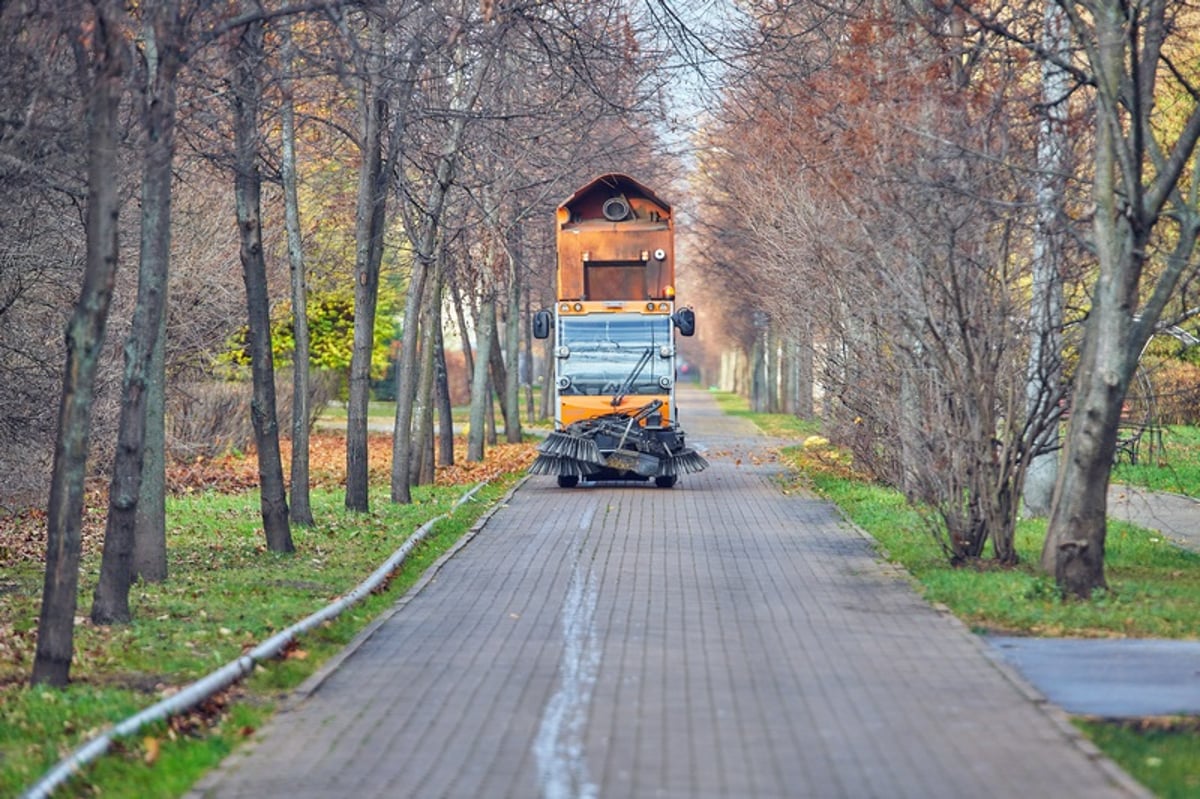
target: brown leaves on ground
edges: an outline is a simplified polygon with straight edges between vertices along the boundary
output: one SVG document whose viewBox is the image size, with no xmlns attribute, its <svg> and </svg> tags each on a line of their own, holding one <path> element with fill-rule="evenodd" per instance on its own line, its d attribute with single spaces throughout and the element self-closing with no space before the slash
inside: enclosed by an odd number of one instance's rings
<svg viewBox="0 0 1200 799">
<path fill-rule="evenodd" d="M 168 470 L 168 490 L 174 494 L 211 490 L 231 493 L 258 486 L 258 461 L 252 451 L 244 454 L 236 453 L 213 459 L 198 459 L 188 463 L 172 465 Z M 466 462 L 466 442 L 457 437 L 454 443 L 455 465 L 435 468 L 435 482 L 440 485 L 469 485 L 494 478 L 508 471 L 527 468 L 537 453 L 531 444 L 500 444 L 487 448 L 483 462 L 472 463 Z M 339 433 L 314 433 L 310 439 L 309 454 L 310 485 L 315 488 L 337 488 L 346 485 L 346 437 Z M 390 483 L 393 438 L 389 435 L 370 435 L 368 439 L 368 469 L 370 481 L 375 484 Z M 281 451 L 286 479 L 290 473 L 291 440 L 281 440 Z"/>
<path fill-rule="evenodd" d="M 259 485 L 257 457 L 251 451 L 169 464 L 166 473 L 168 494 L 178 495 L 205 492 L 235 493 L 255 488 Z M 455 438 L 455 465 L 435 468 L 435 482 L 440 485 L 471 485 L 527 468 L 537 454 L 532 443 L 500 444 L 486 448 L 484 460 L 475 464 L 466 461 L 466 440 Z M 45 510 L 39 508 L 8 514 L 0 513 L 0 568 L 23 561 L 44 561 L 47 520 Z M 314 488 L 340 488 L 346 484 L 346 443 L 344 434 L 317 432 L 312 435 L 309 449 L 310 485 Z M 107 481 L 94 479 L 87 487 L 83 525 L 83 547 L 85 551 L 98 551 L 102 541 L 107 510 Z M 390 435 L 373 435 L 368 438 L 368 476 L 372 484 L 390 484 L 392 456 L 392 439 Z M 281 440 L 285 481 L 290 475 L 291 441 Z M 0 577 L 0 592 L 11 590 Z"/>
</svg>

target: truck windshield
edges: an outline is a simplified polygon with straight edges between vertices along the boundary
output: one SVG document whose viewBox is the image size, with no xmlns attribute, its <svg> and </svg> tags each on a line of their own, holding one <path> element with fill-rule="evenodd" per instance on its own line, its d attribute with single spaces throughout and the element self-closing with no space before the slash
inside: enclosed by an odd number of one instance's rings
<svg viewBox="0 0 1200 799">
<path fill-rule="evenodd" d="M 631 395 L 660 394 L 666 389 L 660 382 L 663 377 L 673 381 L 673 358 L 661 356 L 662 347 L 672 345 L 672 329 L 669 317 L 619 314 L 605 314 L 591 317 L 560 317 L 557 344 L 566 348 L 567 357 L 557 359 L 557 377 L 561 394 L 609 395 L 621 392 Z M 648 350 L 651 356 L 641 369 L 636 369 Z M 626 385 L 635 372 L 636 376 Z"/>
</svg>

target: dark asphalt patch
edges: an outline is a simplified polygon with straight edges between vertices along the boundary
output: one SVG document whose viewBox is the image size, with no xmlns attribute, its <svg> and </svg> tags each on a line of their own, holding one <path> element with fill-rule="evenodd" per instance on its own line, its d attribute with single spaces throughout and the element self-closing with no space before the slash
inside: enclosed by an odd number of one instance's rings
<svg viewBox="0 0 1200 799">
<path fill-rule="evenodd" d="M 1050 701 L 1072 714 L 1119 718 L 1172 715 L 1200 715 L 1200 641 L 1182 641 L 1158 639 L 1058 639 L 985 636 L 986 640 L 999 657 L 1014 668 Z"/>
</svg>

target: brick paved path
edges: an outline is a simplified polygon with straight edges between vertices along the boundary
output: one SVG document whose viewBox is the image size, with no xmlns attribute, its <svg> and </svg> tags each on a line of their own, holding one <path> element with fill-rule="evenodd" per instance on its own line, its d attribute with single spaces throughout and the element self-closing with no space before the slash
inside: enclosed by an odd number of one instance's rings
<svg viewBox="0 0 1200 799">
<path fill-rule="evenodd" d="M 196 788 L 196 797 L 849 797 L 1090 797 L 1137 796 L 1138 788 L 1106 761 L 1089 755 L 1059 714 L 1014 680 L 959 623 L 919 601 L 901 573 L 876 559 L 864 538 L 823 501 L 781 494 L 745 423 L 722 417 L 706 395 L 687 394 L 682 418 L 695 444 L 706 447 L 712 467 L 666 491 L 646 485 L 557 488 L 552 478 L 532 477 L 430 581 L 361 641 L 337 667 Z"/>
</svg>

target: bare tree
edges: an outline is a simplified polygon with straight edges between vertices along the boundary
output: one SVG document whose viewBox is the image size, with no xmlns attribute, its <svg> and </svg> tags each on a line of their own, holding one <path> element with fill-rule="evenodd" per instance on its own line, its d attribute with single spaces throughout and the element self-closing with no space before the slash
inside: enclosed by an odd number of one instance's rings
<svg viewBox="0 0 1200 799">
<path fill-rule="evenodd" d="M 270 316 L 262 238 L 261 203 L 261 178 L 259 168 L 259 110 L 262 88 L 260 69 L 263 56 L 263 21 L 257 18 L 235 32 L 235 42 L 231 49 L 233 78 L 231 87 L 236 153 L 235 189 L 238 228 L 241 236 L 241 257 L 249 318 L 249 337 L 253 386 L 251 413 L 255 434 L 261 494 L 260 502 L 267 546 L 271 552 L 293 552 L 279 441 L 274 378 L 274 367 L 270 336 Z"/>
<path fill-rule="evenodd" d="M 1029 413 L 1034 416 L 1048 416 L 1057 411 L 1057 400 L 1061 398 L 1064 311 L 1062 261 L 1064 250 L 1063 210 L 1068 150 L 1067 118 L 1072 82 L 1069 74 L 1062 64 L 1069 63 L 1069 37 L 1066 14 L 1057 2 L 1046 2 L 1042 38 L 1044 50 L 1048 55 L 1042 65 L 1042 117 L 1038 132 L 1037 150 L 1038 156 L 1035 196 L 1037 215 L 1032 257 L 1031 339 L 1029 361 L 1027 369 Z M 1059 437 L 1057 423 L 1046 426 L 1047 436 L 1034 451 L 1023 496 L 1026 513 L 1035 516 L 1047 516 L 1050 511 L 1054 485 L 1057 480 Z M 1047 401 L 1056 403 L 1052 408 L 1042 407 Z"/>
<path fill-rule="evenodd" d="M 170 241 L 172 177 L 177 76 L 183 60 L 182 23 L 178 1 L 164 0 L 146 6 L 148 90 L 143 105 L 143 120 L 146 131 L 142 184 L 142 238 L 136 307 L 125 350 L 126 360 L 117 451 L 109 491 L 109 506 L 99 581 L 95 593 L 91 616 L 97 624 L 130 621 L 128 595 L 134 572 L 133 556 L 138 506 L 142 493 L 143 469 L 153 365 L 165 312 Z M 166 577 L 165 526 L 142 544 L 143 557 L 152 548 L 157 553 L 145 571 Z M 161 437 L 156 444 L 161 453 Z M 161 502 L 161 495 L 151 501 Z"/>
<path fill-rule="evenodd" d="M 468 64 L 465 59 L 465 50 L 461 50 L 458 65 L 467 69 L 458 73 L 450 104 L 451 118 L 436 163 L 433 180 L 421 214 L 404 316 L 405 324 L 397 367 L 397 396 L 391 483 L 391 501 L 405 503 L 412 501 L 409 484 L 413 455 L 411 437 L 414 401 L 418 378 L 418 353 L 420 306 L 426 282 L 437 254 L 442 217 L 465 139 L 468 119 L 482 91 L 502 40 L 499 31 L 489 31 L 480 43 L 479 55 Z"/>
<path fill-rule="evenodd" d="M 347 411 L 347 480 L 345 504 L 348 509 L 365 512 L 370 507 L 367 462 L 367 417 L 376 310 L 389 185 L 384 167 L 384 138 L 387 125 L 388 103 L 383 53 L 383 20 L 378 14 L 368 13 L 360 89 L 362 166 L 360 171 L 356 218 L 355 281 L 355 323 Z"/>
<path fill-rule="evenodd" d="M 1084 53 L 1094 81 L 1096 109 L 1093 199 L 1095 204 L 1093 243 L 1098 268 L 1075 377 L 1066 446 L 1042 559 L 1064 593 L 1082 598 L 1107 585 L 1104 574 L 1107 492 L 1123 405 L 1142 351 L 1182 279 L 1197 269 L 1192 261 L 1200 226 L 1200 192 L 1195 153 L 1200 134 L 1200 93 L 1175 67 L 1177 57 L 1195 46 L 1177 15 L 1188 13 L 1180 6 L 1161 0 L 1131 6 L 1111 0 L 1063 4 L 1075 42 Z M 1155 110 L 1167 94 L 1175 101 L 1177 123 L 1164 123 Z"/>
<path fill-rule="evenodd" d="M 314 524 L 311 506 L 309 473 L 310 447 L 309 430 L 310 340 L 306 274 L 297 187 L 296 131 L 294 90 L 296 81 L 294 76 L 296 56 L 292 33 L 292 20 L 284 18 L 279 26 L 282 47 L 281 150 L 280 166 L 284 195 L 288 258 L 291 271 L 291 294 L 295 350 L 293 360 L 292 431 L 292 452 L 290 466 L 290 516 L 292 523 L 307 526 Z"/>
<path fill-rule="evenodd" d="M 120 3 L 96 2 L 90 15 L 81 7 L 73 8 L 74 14 L 64 15 L 64 34 L 72 43 L 76 55 L 80 91 L 87 97 L 88 187 L 86 218 L 87 254 L 83 286 L 67 331 L 67 354 L 49 506 L 46 569 L 35 659 L 31 679 L 34 684 L 67 685 L 73 652 L 73 631 L 77 597 L 84 485 L 95 371 L 105 330 L 118 261 L 117 234 L 117 116 L 129 57 L 123 33 L 124 13 Z"/>
</svg>

